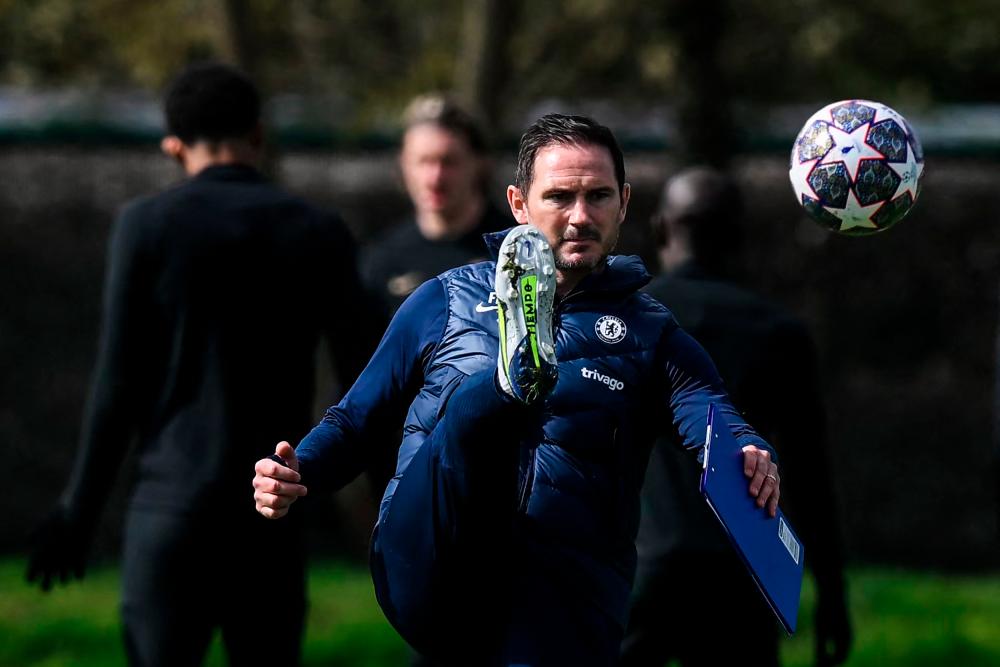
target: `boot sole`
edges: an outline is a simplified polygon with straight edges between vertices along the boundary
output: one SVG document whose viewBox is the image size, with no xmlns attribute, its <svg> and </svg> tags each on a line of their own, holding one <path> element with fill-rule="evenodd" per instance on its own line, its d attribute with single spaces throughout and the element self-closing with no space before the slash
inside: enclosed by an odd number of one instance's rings
<svg viewBox="0 0 1000 667">
<path fill-rule="evenodd" d="M 509 356 L 524 338 L 528 337 L 535 368 L 541 368 L 543 363 L 555 366 L 557 362 L 552 334 L 552 316 L 555 293 L 555 268 L 553 255 L 546 239 L 537 229 L 528 225 L 520 225 L 508 233 L 500 249 L 495 284 L 497 299 L 500 348 L 505 374 L 509 371 Z"/>
</svg>

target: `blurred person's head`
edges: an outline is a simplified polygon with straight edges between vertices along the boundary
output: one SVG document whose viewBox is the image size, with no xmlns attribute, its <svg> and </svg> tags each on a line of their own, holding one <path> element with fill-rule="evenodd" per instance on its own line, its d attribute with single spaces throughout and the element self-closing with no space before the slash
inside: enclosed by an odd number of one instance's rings
<svg viewBox="0 0 1000 667">
<path fill-rule="evenodd" d="M 692 261 L 705 270 L 724 276 L 733 274 L 740 266 L 743 237 L 742 229 L 743 199 L 737 184 L 723 172 L 707 167 L 691 167 L 681 171 L 667 181 L 662 192 L 658 212 L 653 216 L 651 224 L 661 266 L 666 271 L 672 271 Z"/>
<path fill-rule="evenodd" d="M 602 266 L 617 242 L 621 225 L 624 221 L 630 194 L 630 185 L 626 183 L 623 154 L 612 132 L 588 117 L 551 114 L 539 119 L 522 135 L 513 185 L 508 187 L 508 201 L 517 222 L 534 224 L 545 236 L 552 248 L 556 264 L 568 288 L 585 274 Z"/>
<path fill-rule="evenodd" d="M 489 169 L 487 143 L 482 128 L 471 115 L 447 97 L 434 94 L 417 97 L 409 105 L 404 114 L 404 133 L 399 161 L 405 186 L 415 208 L 418 227 L 425 237 L 432 240 L 456 238 L 476 227 L 486 204 L 486 185 Z"/>
<path fill-rule="evenodd" d="M 167 135 L 161 142 L 162 151 L 178 161 L 190 175 L 214 164 L 256 164 L 259 160 L 262 141 L 261 102 L 257 88 L 245 74 L 230 66 L 217 63 L 202 63 L 185 68 L 168 86 L 164 102 Z"/>
</svg>

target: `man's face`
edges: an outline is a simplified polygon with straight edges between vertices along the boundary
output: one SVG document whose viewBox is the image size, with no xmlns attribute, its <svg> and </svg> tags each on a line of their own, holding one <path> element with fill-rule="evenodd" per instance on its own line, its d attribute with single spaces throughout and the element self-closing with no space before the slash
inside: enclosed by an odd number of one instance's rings
<svg viewBox="0 0 1000 667">
<path fill-rule="evenodd" d="M 439 215 L 447 219 L 466 210 L 474 198 L 481 196 L 481 184 L 483 160 L 470 149 L 465 139 L 457 134 L 433 124 L 421 124 L 410 128 L 404 136 L 400 162 L 406 189 L 418 212 Z"/>
<path fill-rule="evenodd" d="M 602 264 L 617 243 L 620 227 L 625 217 L 630 191 L 628 183 L 620 193 L 610 152 L 603 146 L 588 144 L 579 145 L 554 143 L 541 149 L 536 155 L 533 178 L 526 197 L 514 186 L 508 187 L 508 199 L 517 222 L 533 224 L 545 235 L 553 250 L 557 268 L 562 271 L 589 271 Z"/>
</svg>

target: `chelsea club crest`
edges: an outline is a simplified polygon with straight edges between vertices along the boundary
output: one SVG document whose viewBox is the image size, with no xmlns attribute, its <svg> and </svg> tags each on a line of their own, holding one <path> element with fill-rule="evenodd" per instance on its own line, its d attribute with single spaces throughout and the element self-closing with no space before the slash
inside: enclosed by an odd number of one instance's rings
<svg viewBox="0 0 1000 667">
<path fill-rule="evenodd" d="M 610 344 L 614 344 L 623 340 L 626 334 L 627 328 L 623 320 L 615 316 L 610 315 L 606 315 L 599 318 L 595 325 L 595 331 L 598 337 L 605 342 Z"/>
</svg>

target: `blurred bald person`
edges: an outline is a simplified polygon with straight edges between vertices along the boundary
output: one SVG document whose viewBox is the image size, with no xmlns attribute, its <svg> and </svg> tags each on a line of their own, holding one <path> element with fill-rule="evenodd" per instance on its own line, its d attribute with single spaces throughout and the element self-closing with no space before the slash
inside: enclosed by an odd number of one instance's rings
<svg viewBox="0 0 1000 667">
<path fill-rule="evenodd" d="M 816 633 L 816 665 L 834 665 L 845 661 L 852 639 L 846 608 L 841 549 L 827 455 L 824 411 L 813 342 L 804 325 L 774 304 L 738 285 L 743 258 L 742 197 L 737 185 L 724 174 L 704 167 L 684 170 L 668 181 L 652 224 L 662 272 L 645 290 L 673 312 L 681 326 L 702 344 L 716 364 L 736 407 L 781 456 L 788 512 L 799 531 L 817 586 Z M 653 449 L 642 494 L 642 518 L 637 543 L 639 562 L 621 665 L 660 667 L 673 658 L 684 667 L 732 664 L 778 665 L 778 636 L 774 618 L 700 494 L 698 465 L 663 437 Z"/>
</svg>

